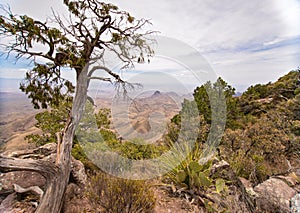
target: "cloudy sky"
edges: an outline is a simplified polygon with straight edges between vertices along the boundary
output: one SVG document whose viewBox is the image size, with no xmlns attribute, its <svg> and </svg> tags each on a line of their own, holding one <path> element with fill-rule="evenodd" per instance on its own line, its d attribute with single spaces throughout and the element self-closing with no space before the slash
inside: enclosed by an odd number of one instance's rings
<svg viewBox="0 0 300 213">
<path fill-rule="evenodd" d="M 300 0 L 254 0 L 250 1 L 238 0 L 162 0 L 111 0 L 110 2 L 116 4 L 121 9 L 128 10 L 134 17 L 150 19 L 153 24 L 152 29 L 160 31 L 160 35 L 175 38 L 196 49 L 208 62 L 216 73 L 240 91 L 252 84 L 274 81 L 291 70 L 300 66 Z M 51 7 L 63 13 L 65 12 L 60 0 L 15 0 L 11 1 L 1 0 L 2 3 L 9 3 L 13 11 L 19 14 L 25 13 L 42 20 L 51 13 Z M 18 68 L 20 74 L 25 65 L 21 63 L 16 66 L 2 59 L 1 62 L 0 77 L 12 78 L 16 75 L 7 72 Z M 178 76 L 184 76 L 183 71 L 178 71 Z M 154 63 L 154 66 L 167 63 Z"/>
</svg>

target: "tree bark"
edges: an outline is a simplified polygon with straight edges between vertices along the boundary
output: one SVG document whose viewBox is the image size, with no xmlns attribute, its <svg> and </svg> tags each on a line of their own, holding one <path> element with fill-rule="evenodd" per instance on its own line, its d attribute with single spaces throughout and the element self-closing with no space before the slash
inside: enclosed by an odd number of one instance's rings
<svg viewBox="0 0 300 213">
<path fill-rule="evenodd" d="M 88 66 L 85 66 L 82 70 L 78 71 L 75 96 L 73 102 L 71 114 L 69 120 L 66 125 L 63 135 L 62 141 L 60 145 L 57 149 L 59 150 L 56 164 L 58 168 L 57 173 L 51 180 L 47 186 L 46 192 L 45 192 L 41 202 L 37 209 L 36 213 L 59 213 L 62 207 L 64 198 L 64 194 L 68 183 L 71 169 L 71 152 L 75 130 L 78 125 L 83 114 L 85 105 L 87 98 L 88 76 L 87 78 L 88 70 Z"/>
</svg>

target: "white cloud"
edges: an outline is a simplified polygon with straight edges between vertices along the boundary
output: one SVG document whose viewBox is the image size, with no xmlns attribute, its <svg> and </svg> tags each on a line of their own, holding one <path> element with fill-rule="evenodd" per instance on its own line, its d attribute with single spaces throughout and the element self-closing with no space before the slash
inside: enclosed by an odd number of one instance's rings
<svg viewBox="0 0 300 213">
<path fill-rule="evenodd" d="M 114 3 L 123 7 L 139 17 L 143 17 L 150 18 L 154 24 L 154 28 L 160 30 L 162 34 L 177 38 L 197 48 L 212 65 L 216 72 L 231 83 L 243 89 L 251 84 L 273 81 L 290 70 L 297 68 L 300 64 L 300 46 L 299 39 L 292 44 L 288 45 L 285 43 L 299 38 L 300 34 L 299 19 L 300 21 L 300 2 L 296 0 L 275 1 L 269 0 L 262 1 L 258 0 L 249 1 L 239 0 L 234 1 L 230 0 L 213 0 L 191 1 L 168 0 L 162 1 L 157 0 L 149 1 L 129 1 L 113 0 Z"/>
<path fill-rule="evenodd" d="M 142 0 L 132 0 L 128 1 L 120 0 L 110 0 L 109 2 L 115 3 L 121 9 L 127 10 L 134 16 L 141 18 L 143 17 L 152 21 L 153 25 L 151 29 L 158 30 L 164 35 L 176 38 L 187 43 L 192 46 L 197 48 L 204 57 L 210 62 L 217 73 L 234 85 L 246 85 L 263 82 L 276 79 L 291 69 L 297 68 L 300 64 L 300 41 L 299 43 L 300 31 L 299 23 L 300 17 L 300 4 L 299 0 L 255 0 L 251 1 L 237 0 L 203 0 L 199 1 L 189 0 L 184 1 L 176 0 L 154 0 L 150 1 Z M 25 1 L 19 0 L 11 1 L 5 0 L 2 2 L 11 4 L 11 8 L 18 13 L 29 13 L 36 17 L 46 18 L 46 14 L 51 15 L 51 7 L 63 13 L 65 10 L 60 0 L 45 1 L 35 0 L 29 0 Z M 165 69 L 168 64 L 154 65 L 155 66 L 161 66 L 161 69 Z M 288 44 L 290 41 L 295 43 Z"/>
</svg>

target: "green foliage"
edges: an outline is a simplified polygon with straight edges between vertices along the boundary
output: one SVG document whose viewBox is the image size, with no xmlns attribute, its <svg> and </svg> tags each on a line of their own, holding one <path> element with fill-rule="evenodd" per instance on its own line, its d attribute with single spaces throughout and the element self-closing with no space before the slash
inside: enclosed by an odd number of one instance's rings
<svg viewBox="0 0 300 213">
<path fill-rule="evenodd" d="M 210 123 L 211 121 L 211 110 L 209 98 L 207 91 L 207 89 L 212 88 L 211 82 L 207 82 L 206 84 L 196 88 L 193 95 L 198 107 L 199 113 L 203 115 L 207 123 Z"/>
<path fill-rule="evenodd" d="M 299 138 L 300 99 L 299 95 L 295 95 L 300 85 L 298 71 L 293 71 L 280 78 L 277 82 L 264 85 L 257 85 L 248 89 L 239 100 L 243 114 L 240 119 L 240 123 L 243 123 L 242 127 L 234 130 L 226 129 L 223 139 L 222 144 L 220 148 L 222 156 L 227 160 L 238 175 L 249 179 L 256 184 L 266 180 L 269 176 L 284 173 L 289 169 L 287 162 L 294 162 L 294 159 L 299 158 L 299 153 L 300 149 Z"/>
<path fill-rule="evenodd" d="M 235 94 L 235 89 L 231 86 L 226 83 L 223 79 L 219 77 L 215 83 L 208 82 L 201 86 L 196 88 L 193 95 L 194 99 L 198 106 L 199 114 L 204 116 L 206 123 L 210 124 L 212 120 L 211 120 L 212 113 L 216 119 L 223 120 L 224 115 L 227 117 L 226 122 L 227 127 L 231 128 L 235 128 L 239 125 L 236 122 L 236 120 L 239 115 L 239 108 L 237 103 L 237 99 L 232 96 Z M 223 103 L 226 103 L 226 108 L 222 109 Z M 212 106 L 214 107 L 212 110 Z"/>
<path fill-rule="evenodd" d="M 91 149 L 92 147 L 99 151 L 106 151 L 109 149 L 127 158 L 137 160 L 154 158 L 159 156 L 166 151 L 167 147 L 163 145 L 147 144 L 141 139 L 136 138 L 131 141 L 124 141 L 116 135 L 113 131 L 109 129 L 111 113 L 109 109 L 100 109 L 95 115 L 93 107 L 91 103 L 87 103 L 86 106 L 84 115 L 80 124 L 76 132 L 77 137 L 80 139 L 80 143 L 85 144 L 85 147 Z"/>
<path fill-rule="evenodd" d="M 34 68 L 26 73 L 26 76 L 20 86 L 21 91 L 26 93 L 32 101 L 35 109 L 46 108 L 50 106 L 54 107 L 58 107 L 61 101 L 65 101 L 69 102 L 71 99 L 71 95 L 74 91 L 74 87 L 70 81 L 63 79 L 60 75 L 60 69 L 58 68 L 51 67 L 51 65 L 45 64 L 47 65 L 38 64 L 36 63 Z"/>
<path fill-rule="evenodd" d="M 295 121 L 300 120 L 300 94 L 297 94 L 295 97 L 288 102 L 288 109 L 290 112 L 290 113 L 289 117 L 293 120 Z"/>
<path fill-rule="evenodd" d="M 23 57 L 34 60 L 34 65 L 33 69 L 28 71 L 25 80 L 21 85 L 21 90 L 27 94 L 32 101 L 35 108 L 46 108 L 54 105 L 58 105 L 58 101 L 65 97 L 66 93 L 73 92 L 74 88 L 70 81 L 64 80 L 60 74 L 61 67 L 67 67 L 76 72 L 77 77 L 85 67 L 89 64 L 90 60 L 103 56 L 103 48 L 111 49 L 116 55 L 120 61 L 126 63 L 126 67 L 132 64 L 136 58 L 140 60 L 142 55 L 146 55 L 150 58 L 154 53 L 148 44 L 150 40 L 144 35 L 152 34 L 151 30 L 143 33 L 141 29 L 150 22 L 144 19 L 137 20 L 126 11 L 119 10 L 118 6 L 96 0 L 83 1 L 81 0 L 64 0 L 63 3 L 67 8 L 68 14 L 68 20 L 61 19 L 59 15 L 53 12 L 53 17 L 45 21 L 40 21 L 26 15 L 16 15 L 10 10 L 9 6 L 1 6 L 0 25 L 0 38 L 11 38 L 11 42 L 5 42 L 1 44 L 6 48 L 8 55 L 12 52 L 16 53 L 16 59 Z M 118 74 L 108 71 L 111 81 L 116 81 L 119 83 L 124 83 Z"/>
<path fill-rule="evenodd" d="M 108 129 L 100 129 L 99 131 L 103 140 L 107 142 L 108 143 L 110 147 L 114 149 L 115 148 L 120 144 L 118 138 L 117 140 L 117 135 L 115 133 Z"/>
<path fill-rule="evenodd" d="M 247 100 L 253 100 L 265 98 L 269 95 L 268 92 L 268 87 L 271 83 L 266 84 L 268 85 L 264 85 L 258 84 L 254 86 L 250 86 L 247 90 L 247 91 L 243 93 L 243 98 L 247 97 Z"/>
<path fill-rule="evenodd" d="M 185 126 L 199 126 L 196 124 L 202 125 L 203 123 L 203 116 L 199 117 L 196 104 L 194 101 L 190 101 L 185 99 L 184 100 L 182 104 L 182 110 L 176 115 L 171 119 L 171 123 L 168 126 L 168 130 L 164 137 L 164 142 L 169 145 L 172 146 L 172 144 L 178 141 L 178 137 L 181 130 L 185 129 L 188 131 L 181 131 L 183 132 L 180 133 L 185 134 L 185 137 L 191 137 L 187 135 L 186 135 L 189 131 L 187 129 L 189 128 Z M 199 134 L 200 136 L 200 131 Z"/>
<path fill-rule="evenodd" d="M 230 156 L 226 156 L 226 158 L 230 164 L 232 168 L 239 177 L 243 177 L 249 180 L 255 184 L 258 184 L 262 182 L 275 173 L 273 168 L 264 160 L 265 156 L 260 154 L 255 154 L 248 156 L 246 156 L 243 150 L 239 150 L 239 151 L 235 153 Z"/>
<path fill-rule="evenodd" d="M 76 159 L 81 161 L 84 165 L 86 171 L 90 173 L 96 172 L 100 170 L 99 169 L 93 162 L 89 160 L 81 145 L 79 144 L 77 140 L 74 140 L 73 146 L 71 152 L 72 156 Z"/>
<path fill-rule="evenodd" d="M 277 82 L 264 85 L 259 84 L 251 87 L 239 98 L 232 97 L 234 89 L 226 84 L 222 79 L 218 79 L 217 83 L 212 84 L 208 82 L 204 85 L 195 89 L 194 95 L 198 108 L 200 114 L 203 115 L 203 121 L 200 130 L 202 136 L 207 134 L 210 130 L 211 114 L 213 111 L 209 103 L 219 103 L 216 101 L 217 95 L 208 95 L 212 91 L 223 90 L 227 106 L 227 125 L 219 150 L 219 156 L 227 161 L 238 175 L 246 178 L 257 184 L 265 180 L 269 177 L 273 175 L 284 173 L 289 169 L 288 162 L 298 163 L 294 160 L 299 158 L 300 148 L 299 139 L 300 141 L 300 96 L 298 92 L 300 84 L 300 76 L 299 71 L 292 71 L 278 80 Z M 207 177 L 203 170 L 199 170 L 198 164 L 206 137 L 197 140 L 198 148 L 191 150 L 187 158 L 181 162 L 180 166 L 167 175 L 176 184 L 184 184 L 189 187 L 202 186 L 209 183 L 202 177 Z M 171 146 L 177 142 L 181 126 L 181 113 L 173 117 L 168 127 L 168 132 L 165 137 L 165 141 Z M 222 191 L 223 183 L 221 180 L 211 180 L 208 176 L 208 180 L 216 185 L 217 191 Z M 188 107 L 186 102 L 183 108 Z M 210 94 L 218 94 L 214 92 Z"/>
<path fill-rule="evenodd" d="M 193 161 L 189 163 L 189 169 L 190 171 L 199 172 L 201 171 L 203 167 L 197 162 Z"/>
<path fill-rule="evenodd" d="M 292 146 L 293 142 L 293 138 L 290 137 L 291 131 L 290 127 L 286 126 L 285 118 L 284 115 L 274 111 L 270 111 L 267 115 L 259 118 L 252 124 L 248 124 L 244 130 L 241 129 L 232 131 L 228 130 L 225 133 L 221 147 L 221 153 L 234 169 L 238 175 L 250 179 L 255 183 L 259 183 L 265 180 L 269 176 L 276 174 L 285 172 L 287 168 L 286 162 L 293 153 L 296 154 L 297 150 Z"/>
<path fill-rule="evenodd" d="M 97 114 L 95 114 L 97 125 L 99 129 L 103 128 L 108 129 L 110 128 L 110 122 L 111 124 L 110 119 L 111 117 L 110 110 L 106 108 L 101 108 Z"/>
<path fill-rule="evenodd" d="M 191 147 L 187 141 L 181 141 L 181 143 L 177 142 L 172 145 L 175 146 L 170 149 L 175 153 L 168 157 L 163 158 L 163 162 L 166 166 L 166 168 L 171 168 L 173 169 L 164 176 L 166 177 L 165 181 L 168 181 L 177 186 L 186 188 L 191 189 L 197 189 L 206 190 L 210 188 L 215 186 L 215 180 L 210 177 L 210 172 L 212 164 L 212 161 L 209 161 L 204 164 L 200 164 L 199 161 L 202 155 L 202 148 L 201 144 L 197 143 L 196 142 L 195 147 Z M 174 168 L 175 164 L 177 166 Z"/>
<path fill-rule="evenodd" d="M 163 139 L 164 143 L 168 145 L 168 146 L 172 146 L 172 144 L 176 142 L 178 139 L 179 134 L 180 130 L 180 122 L 179 124 L 175 124 L 172 120 L 171 123 L 168 124 L 167 128 L 167 132 L 164 136 Z M 177 118 L 179 118 L 180 120 L 180 115 L 178 113 Z"/>
<path fill-rule="evenodd" d="M 196 110 L 197 105 L 196 105 L 195 101 L 190 101 L 185 99 L 183 103 L 182 104 L 182 109 L 178 114 L 173 117 L 167 127 L 167 133 L 163 136 L 164 143 L 171 147 L 172 147 L 174 143 L 177 143 L 179 138 L 178 139 L 180 132 L 186 139 L 189 138 L 188 133 L 189 131 L 187 130 L 189 127 L 182 126 L 182 117 L 186 118 L 185 119 L 185 124 L 183 125 L 189 126 L 192 128 L 197 128 L 197 132 L 198 136 L 197 138 L 197 142 L 201 144 L 206 142 L 209 126 L 206 122 L 203 115 L 198 115 L 197 108 Z M 185 132 L 181 130 L 186 129 Z"/>
<path fill-rule="evenodd" d="M 162 145 L 148 144 L 141 144 L 144 142 L 136 141 L 139 139 L 135 139 L 137 140 L 134 142 L 126 142 L 118 147 L 116 150 L 118 152 L 125 157 L 136 160 L 146 159 L 150 159 L 158 157 L 166 151 L 167 149 L 166 147 Z"/>
<path fill-rule="evenodd" d="M 37 122 L 34 127 L 40 128 L 38 129 L 42 130 L 42 134 L 32 134 L 25 137 L 30 143 L 34 143 L 38 145 L 43 145 L 47 143 L 55 143 L 57 142 L 57 138 L 56 133 L 61 132 L 64 128 L 69 115 L 69 113 L 71 106 L 71 102 L 67 100 L 68 101 L 60 101 L 58 106 L 54 106 L 51 110 L 38 113 L 34 118 L 38 121 Z"/>
<path fill-rule="evenodd" d="M 154 194 L 147 182 L 115 178 L 107 175 L 103 173 L 99 173 L 91 178 L 91 183 L 88 187 L 86 195 L 89 199 L 94 205 L 96 207 L 100 206 L 104 208 L 105 212 L 118 213 L 145 212 L 146 213 L 153 212 L 155 204 L 155 199 Z"/>
<path fill-rule="evenodd" d="M 271 82 L 265 85 L 258 84 L 254 86 L 249 87 L 245 93 L 243 93 L 243 99 L 247 99 L 248 101 L 252 100 L 256 100 L 266 98 L 271 96 L 276 97 L 294 98 L 295 92 L 299 86 L 299 72 L 297 71 L 291 71 L 286 75 L 278 79 L 275 83 L 271 83 Z"/>
<path fill-rule="evenodd" d="M 208 162 L 204 164 L 199 164 L 198 160 L 194 160 L 189 156 L 183 161 L 179 164 L 179 166 L 174 169 L 170 172 L 166 174 L 166 178 L 165 181 L 171 181 L 172 186 L 174 184 L 178 190 L 178 193 L 184 190 L 194 193 L 198 196 L 201 196 L 204 202 L 208 202 L 206 206 L 207 210 L 211 208 L 212 212 L 216 212 L 212 210 L 218 207 L 213 203 L 210 202 L 207 198 L 212 194 L 216 194 L 216 193 L 220 196 L 225 196 L 228 191 L 225 180 L 219 177 L 215 177 L 210 175 L 212 167 L 212 161 L 208 161 Z"/>
<path fill-rule="evenodd" d="M 273 84 L 271 84 L 271 89 L 270 87 L 271 93 L 271 94 L 275 95 L 279 97 L 284 97 L 290 99 L 295 97 L 295 92 L 298 87 L 299 89 L 300 84 L 299 79 L 300 81 L 300 74 L 299 70 L 295 70 L 297 71 L 292 71 L 290 72 L 286 75 L 280 78 Z"/>
<path fill-rule="evenodd" d="M 215 182 L 216 190 L 219 194 L 220 193 L 223 192 L 226 188 L 226 184 L 224 179 L 218 178 L 218 180 L 217 178 Z"/>
<path fill-rule="evenodd" d="M 139 160 L 144 159 L 149 159 L 158 157 L 162 154 L 167 150 L 167 147 L 163 145 L 149 144 L 145 144 L 142 139 L 135 139 L 131 141 L 122 141 L 118 139 L 117 138 L 116 134 L 109 130 L 102 130 L 104 129 L 100 130 L 101 135 L 106 144 L 115 152 L 129 159 Z"/>
<path fill-rule="evenodd" d="M 174 183 L 178 185 L 182 184 L 186 185 L 189 189 L 198 188 L 200 187 L 204 189 L 213 185 L 212 181 L 209 177 L 209 173 L 211 165 L 211 162 L 208 162 L 208 163 L 204 165 L 200 165 L 197 161 L 192 161 L 188 163 L 186 162 L 182 162 L 180 166 L 173 171 L 174 172 L 176 176 L 175 177 L 177 178 L 172 178 L 174 176 L 170 175 L 168 176 L 171 177 L 174 182 Z"/>
<path fill-rule="evenodd" d="M 285 101 L 293 99 L 297 94 L 300 84 L 300 80 L 299 82 L 300 76 L 299 71 L 291 71 L 286 75 L 280 78 L 274 83 L 269 83 L 265 85 L 260 84 L 253 86 L 249 87 L 245 93 L 244 92 L 240 100 L 241 111 L 245 114 L 251 114 L 257 116 L 259 116 L 269 110 L 277 107 L 277 105 Z"/>
<path fill-rule="evenodd" d="M 291 130 L 296 136 L 300 136 L 300 120 L 296 120 L 292 122 L 292 125 Z"/>
<path fill-rule="evenodd" d="M 66 67 L 75 72 L 77 78 L 76 93 L 74 97 L 74 105 L 70 115 L 66 113 L 71 119 L 71 124 L 66 126 L 66 130 L 70 130 L 70 134 L 62 150 L 71 151 L 69 145 L 73 144 L 74 130 L 78 124 L 83 112 L 88 86 L 95 70 L 96 58 L 103 63 L 103 54 L 108 50 L 123 63 L 123 68 L 131 67 L 136 59 L 140 59 L 144 54 L 150 57 L 154 54 L 148 43 L 152 39 L 145 37 L 152 33 L 151 31 L 142 32 L 142 28 L 149 23 L 146 19 L 136 20 L 127 12 L 119 10 L 116 6 L 96 0 L 63 0 L 64 4 L 67 8 L 68 13 L 63 20 L 54 10 L 52 17 L 44 21 L 38 21 L 26 15 L 22 16 L 13 14 L 8 7 L 1 6 L 0 25 L 0 36 L 2 40 L 12 39 L 6 43 L 2 44 L 6 49 L 8 53 L 16 53 L 16 58 L 27 57 L 35 62 L 34 68 L 27 72 L 26 79 L 21 85 L 21 90 L 30 97 L 35 108 L 57 107 L 68 98 L 69 93 L 73 92 L 74 88 L 71 83 L 62 79 L 60 72 L 60 67 Z M 108 189 L 105 198 L 110 194 L 117 195 L 115 202 L 108 201 L 112 208 L 107 208 L 113 212 L 136 212 L 142 209 L 152 210 L 154 203 L 149 196 L 143 197 L 140 191 L 142 185 L 130 184 L 125 183 L 115 190 L 115 184 L 124 182 L 118 180 L 111 186 L 105 187 Z M 125 83 L 118 74 L 105 67 L 104 71 L 109 77 L 104 80 L 119 83 L 125 89 Z M 49 137 L 53 140 L 53 133 L 61 131 L 60 126 L 51 127 L 43 124 L 42 128 L 46 131 L 44 136 Z M 89 122 L 80 127 L 88 131 L 79 136 L 85 136 L 92 132 Z M 63 195 L 64 190 L 48 190 L 52 196 Z M 42 199 L 40 209 L 48 208 L 45 199 Z M 55 212 L 59 212 L 61 205 L 55 205 L 50 207 Z M 64 160 L 69 161 L 70 153 L 62 152 Z M 89 137 L 98 143 L 97 133 Z M 45 143 L 49 140 L 38 141 L 36 137 L 31 138 L 39 143 Z M 66 167 L 61 167 L 62 171 L 69 171 Z M 40 117 L 50 118 L 47 113 Z M 128 191 L 130 195 L 120 196 Z M 48 61 L 42 64 L 36 62 Z M 63 188 L 68 183 L 63 183 Z M 114 37 L 114 33 L 119 35 Z M 140 202 L 136 201 L 142 198 Z"/>
</svg>

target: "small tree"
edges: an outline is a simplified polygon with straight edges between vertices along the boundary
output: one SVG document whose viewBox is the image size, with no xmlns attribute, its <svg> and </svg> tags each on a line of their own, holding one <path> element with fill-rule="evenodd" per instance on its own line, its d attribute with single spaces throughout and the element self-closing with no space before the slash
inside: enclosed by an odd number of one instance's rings
<svg viewBox="0 0 300 213">
<path fill-rule="evenodd" d="M 236 124 L 235 121 L 239 114 L 237 100 L 233 96 L 235 93 L 235 89 L 224 81 L 220 76 L 216 82 L 212 83 L 209 81 L 205 83 L 205 84 L 201 86 L 196 88 L 193 95 L 195 100 L 198 107 L 199 113 L 204 116 L 206 122 L 210 124 L 212 120 L 213 110 L 216 117 L 222 117 L 222 114 L 225 114 L 227 119 L 226 122 L 227 127 L 231 128 L 235 128 Z M 219 109 L 218 106 L 222 106 L 222 102 L 226 102 L 226 113 L 223 109 Z M 215 109 L 212 110 L 212 106 L 215 106 Z"/>
<path fill-rule="evenodd" d="M 28 141 L 28 142 L 33 143 L 37 145 L 44 145 L 48 143 L 53 143 L 57 142 L 57 137 L 56 135 L 63 129 L 68 118 L 68 110 L 69 112 L 71 106 L 71 102 L 64 101 L 60 101 L 60 102 L 59 106 L 52 106 L 51 110 L 49 111 L 47 110 L 43 112 L 40 112 L 34 116 L 37 122 L 34 126 L 42 130 L 42 134 L 31 134 L 25 137 Z"/>
<path fill-rule="evenodd" d="M 144 56 L 151 56 L 153 52 L 149 45 L 150 40 L 145 37 L 153 31 L 142 32 L 142 28 L 149 23 L 146 19 L 137 20 L 127 12 L 119 10 L 117 6 L 95 0 L 64 0 L 63 4 L 68 7 L 68 18 L 64 19 L 54 12 L 50 23 L 36 20 L 26 15 L 14 15 L 10 9 L 2 6 L 2 10 L 5 14 L 0 16 L 0 34 L 2 38 L 13 38 L 12 43 L 2 44 L 6 49 L 8 53 L 16 53 L 16 58 L 26 57 L 34 60 L 34 68 L 27 72 L 25 81 L 20 88 L 31 98 L 35 108 L 46 108 L 50 105 L 58 105 L 73 88 L 72 84 L 61 77 L 61 67 L 67 67 L 76 73 L 76 82 L 72 108 L 69 113 L 68 120 L 61 134 L 62 141 L 58 141 L 57 156 L 57 161 L 55 165 L 42 161 L 1 158 L 1 169 L 37 171 L 47 178 L 47 188 L 36 212 L 50 213 L 59 212 L 62 205 L 64 192 L 69 179 L 70 169 L 71 151 L 75 130 L 82 116 L 87 98 L 87 91 L 90 80 L 95 79 L 112 82 L 125 89 L 128 84 L 117 74 L 104 64 L 104 54 L 109 51 L 125 65 L 121 68 L 129 68 L 136 61 L 144 61 Z M 109 77 L 94 76 L 95 70 L 103 70 Z M 41 51 L 40 46 L 45 48 Z"/>
</svg>

